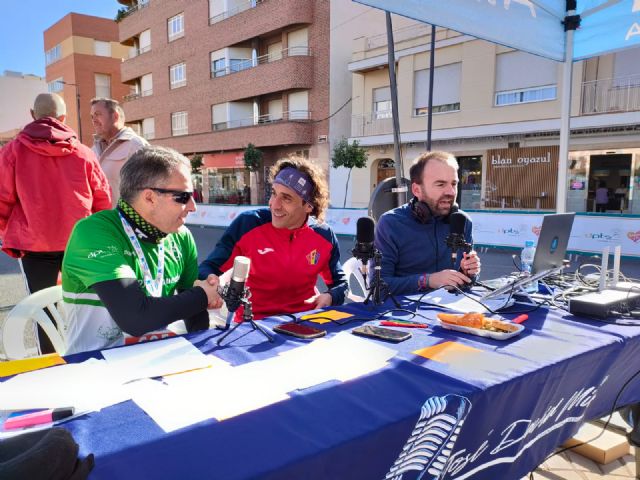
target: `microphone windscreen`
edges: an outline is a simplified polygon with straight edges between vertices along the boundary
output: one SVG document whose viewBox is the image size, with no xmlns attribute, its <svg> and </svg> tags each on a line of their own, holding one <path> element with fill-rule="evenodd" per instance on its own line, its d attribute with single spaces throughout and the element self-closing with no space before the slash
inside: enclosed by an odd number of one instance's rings
<svg viewBox="0 0 640 480">
<path fill-rule="evenodd" d="M 360 243 L 374 243 L 374 237 L 375 225 L 374 221 L 371 217 L 367 216 L 358 219 L 357 224 L 356 241 Z"/>
<path fill-rule="evenodd" d="M 234 260 L 233 270 L 232 275 L 232 280 L 244 283 L 249 275 L 250 263 L 250 258 L 243 256 L 237 256 Z"/>
<path fill-rule="evenodd" d="M 464 234 L 465 227 L 467 220 L 467 216 L 463 213 L 458 211 L 451 214 L 449 218 L 450 228 L 450 232 L 453 234 Z"/>
</svg>

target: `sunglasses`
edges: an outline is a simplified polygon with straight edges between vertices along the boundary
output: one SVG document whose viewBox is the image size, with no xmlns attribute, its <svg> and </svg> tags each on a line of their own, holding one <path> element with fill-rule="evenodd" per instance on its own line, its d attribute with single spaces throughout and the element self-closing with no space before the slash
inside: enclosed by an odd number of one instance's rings
<svg viewBox="0 0 640 480">
<path fill-rule="evenodd" d="M 143 187 L 149 189 L 162 194 L 170 194 L 175 202 L 182 204 L 187 204 L 193 196 L 193 191 L 183 191 L 167 189 L 160 188 L 154 187 Z"/>
</svg>

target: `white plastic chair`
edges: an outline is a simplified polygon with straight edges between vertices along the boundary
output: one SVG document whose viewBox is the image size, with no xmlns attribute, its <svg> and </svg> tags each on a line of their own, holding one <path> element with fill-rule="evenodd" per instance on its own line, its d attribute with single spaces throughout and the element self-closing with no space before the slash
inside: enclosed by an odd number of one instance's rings
<svg viewBox="0 0 640 480">
<path fill-rule="evenodd" d="M 62 287 L 58 285 L 37 292 L 30 295 L 18 303 L 10 312 L 6 318 L 2 327 L 2 343 L 6 355 L 10 360 L 39 355 L 39 349 L 30 349 L 25 346 L 25 330 L 29 322 L 33 322 L 34 330 L 37 339 L 37 333 L 36 324 L 40 325 L 49 338 L 57 353 L 64 356 L 66 349 L 66 343 L 64 339 L 64 330 L 66 326 L 63 315 L 62 302 Z M 57 328 L 53 323 L 43 308 L 47 308 L 51 315 L 56 320 Z"/>
<path fill-rule="evenodd" d="M 362 262 L 354 257 L 351 257 L 342 265 L 347 281 L 349 288 L 346 297 L 355 302 L 363 302 L 366 297 L 353 293 L 352 282 L 354 282 L 358 286 L 360 291 L 361 291 L 366 295 L 367 291 L 364 279 L 360 269 Z"/>
</svg>

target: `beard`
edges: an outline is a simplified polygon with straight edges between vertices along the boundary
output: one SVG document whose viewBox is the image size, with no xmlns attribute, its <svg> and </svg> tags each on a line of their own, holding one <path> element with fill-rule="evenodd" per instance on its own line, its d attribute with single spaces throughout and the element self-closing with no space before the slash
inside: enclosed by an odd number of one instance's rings
<svg viewBox="0 0 640 480">
<path fill-rule="evenodd" d="M 435 216 L 444 216 L 448 215 L 451 211 L 452 204 L 455 200 L 455 197 L 450 195 L 443 195 L 437 198 L 429 197 L 425 195 L 424 200 L 430 208 L 432 212 Z"/>
</svg>

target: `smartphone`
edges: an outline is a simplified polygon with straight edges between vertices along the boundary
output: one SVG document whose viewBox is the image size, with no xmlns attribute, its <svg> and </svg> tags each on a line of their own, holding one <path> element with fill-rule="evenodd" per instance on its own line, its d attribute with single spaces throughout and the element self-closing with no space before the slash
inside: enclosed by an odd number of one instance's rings
<svg viewBox="0 0 640 480">
<path fill-rule="evenodd" d="M 396 343 L 406 340 L 412 337 L 411 332 L 401 331 L 375 326 L 366 325 L 353 329 L 352 333 L 356 335 L 364 336 L 383 340 Z"/>
<path fill-rule="evenodd" d="M 326 335 L 326 331 L 321 329 L 298 323 L 292 322 L 276 325 L 273 329 L 276 332 L 300 338 L 307 339 L 316 338 L 321 337 Z"/>
</svg>

